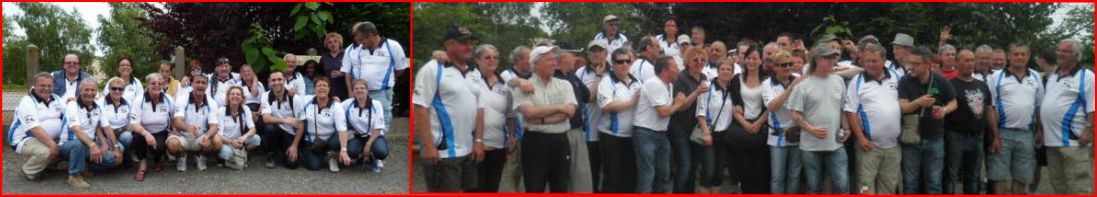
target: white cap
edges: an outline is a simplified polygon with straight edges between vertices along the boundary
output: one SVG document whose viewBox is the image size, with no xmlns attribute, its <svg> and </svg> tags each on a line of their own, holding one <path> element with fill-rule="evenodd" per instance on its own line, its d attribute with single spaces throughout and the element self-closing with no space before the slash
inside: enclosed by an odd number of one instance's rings
<svg viewBox="0 0 1097 197">
<path fill-rule="evenodd" d="M 552 52 L 553 52 L 557 50 L 557 46 L 538 46 L 531 50 L 530 55 L 530 65 L 536 65 L 536 61 L 540 59 L 542 55 Z"/>
</svg>

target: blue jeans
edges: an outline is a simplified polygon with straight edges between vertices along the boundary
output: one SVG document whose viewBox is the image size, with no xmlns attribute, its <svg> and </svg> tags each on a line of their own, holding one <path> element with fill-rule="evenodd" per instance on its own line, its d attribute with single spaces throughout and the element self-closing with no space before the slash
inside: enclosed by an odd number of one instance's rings
<svg viewBox="0 0 1097 197">
<path fill-rule="evenodd" d="M 633 135 L 633 144 L 636 156 L 637 172 L 637 182 L 636 193 L 666 193 L 671 191 L 670 173 L 671 153 L 671 148 L 669 140 L 664 132 L 658 132 L 648 129 L 640 127 L 635 127 Z"/>
<path fill-rule="evenodd" d="M 720 186 L 723 181 L 723 171 L 725 164 L 725 159 L 727 155 L 725 143 L 723 136 L 723 132 L 712 132 L 712 146 L 701 146 L 699 156 L 701 175 L 700 185 L 703 187 L 713 187 Z M 692 187 L 692 183 L 686 186 Z"/>
<path fill-rule="evenodd" d="M 378 136 L 370 147 L 371 157 L 370 159 L 384 160 L 389 154 L 387 142 L 385 136 Z M 353 137 L 348 140 L 348 152 L 349 156 L 353 159 L 357 159 L 362 153 L 364 149 L 365 144 L 368 140 L 368 136 L 360 137 Z"/>
<path fill-rule="evenodd" d="M 339 139 L 338 134 L 332 134 L 327 141 L 320 141 L 319 137 L 312 142 L 304 142 L 305 147 L 308 147 L 304 152 L 305 165 L 306 169 L 313 171 L 319 170 L 322 164 L 327 160 L 323 159 L 327 157 L 326 153 L 329 151 L 334 151 L 338 152 L 340 149 L 340 143 Z"/>
<path fill-rule="evenodd" d="M 60 146 L 59 157 L 61 159 L 67 160 L 69 164 L 68 172 L 70 176 L 77 176 L 84 172 L 85 166 L 89 163 L 91 163 L 90 169 L 94 171 L 100 171 L 108 169 L 115 166 L 114 156 L 108 152 L 102 152 L 103 157 L 101 163 L 98 163 L 90 162 L 90 152 L 86 145 L 79 141 L 75 140 L 74 141 L 70 141 Z"/>
<path fill-rule="evenodd" d="M 807 194 L 817 194 L 821 193 L 821 182 L 823 178 L 823 172 L 826 172 L 830 178 L 833 188 L 831 193 L 838 194 L 849 194 L 848 158 L 845 149 L 839 148 L 832 151 L 801 151 L 801 155 L 803 162 L 804 172 L 807 179 Z"/>
<path fill-rule="evenodd" d="M 674 162 L 673 179 L 673 193 L 693 193 L 695 185 L 696 164 L 692 157 L 694 146 L 695 144 L 690 141 L 688 136 L 667 135 L 670 141 L 671 149 Z"/>
<path fill-rule="evenodd" d="M 801 151 L 798 146 L 770 146 L 771 162 L 772 166 L 771 173 L 771 178 L 770 182 L 772 194 L 790 194 L 799 193 L 799 179 L 803 163 L 801 162 L 802 160 Z"/>
<path fill-rule="evenodd" d="M 221 158 L 226 160 L 230 159 L 233 155 L 233 146 L 231 141 L 224 142 L 219 150 L 218 155 Z M 245 140 L 243 145 L 246 150 L 251 150 L 259 146 L 261 142 L 261 138 L 257 135 L 252 135 L 249 139 Z"/>
<path fill-rule="evenodd" d="M 955 194 L 955 184 L 962 181 L 964 194 L 978 194 L 980 190 L 981 172 L 982 159 L 964 159 L 967 158 L 983 158 L 983 137 L 982 133 L 975 135 L 966 135 L 951 131 L 946 131 L 947 147 L 947 162 L 945 166 L 947 173 L 947 179 L 943 186 L 944 194 Z"/>
<path fill-rule="evenodd" d="M 371 99 L 379 101 L 383 107 L 384 110 L 385 122 L 384 124 L 386 125 L 391 122 L 392 114 L 392 104 L 393 90 L 390 88 L 382 90 L 370 90 L 368 93 Z M 387 125 L 385 130 L 388 130 Z"/>
<path fill-rule="evenodd" d="M 943 136 L 936 138 L 922 138 L 920 145 L 903 145 L 902 149 L 903 155 L 901 163 L 902 167 L 903 186 L 904 194 L 916 194 L 921 192 L 924 184 L 925 194 L 940 194 L 942 191 L 942 173 L 944 170 L 944 160 L 945 154 Z"/>
</svg>

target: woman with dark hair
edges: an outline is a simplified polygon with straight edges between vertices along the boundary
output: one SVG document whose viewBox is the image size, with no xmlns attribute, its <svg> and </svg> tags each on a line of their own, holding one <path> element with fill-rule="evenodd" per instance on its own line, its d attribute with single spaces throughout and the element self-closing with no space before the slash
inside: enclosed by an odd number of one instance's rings
<svg viewBox="0 0 1097 197">
<path fill-rule="evenodd" d="M 117 77 L 124 81 L 125 86 L 122 93 L 122 97 L 128 101 L 132 101 L 138 96 L 144 94 L 144 91 L 142 83 L 137 77 L 133 76 L 133 63 L 131 59 L 127 57 L 123 57 L 118 61 L 116 69 L 118 73 Z M 103 95 L 108 95 L 109 93 L 108 83 L 102 89 Z"/>
<path fill-rule="evenodd" d="M 742 67 L 743 72 L 734 76 L 731 80 L 732 99 L 735 107 L 733 115 L 735 124 L 727 135 L 730 157 L 736 159 L 730 165 L 739 170 L 736 174 L 742 185 L 743 193 L 770 193 L 769 185 L 770 173 L 770 165 L 769 151 L 765 144 L 767 136 L 765 131 L 767 130 L 768 112 L 764 103 L 762 95 L 763 91 L 762 82 L 766 79 L 768 74 L 762 68 L 763 61 L 761 57 L 761 50 L 755 46 L 751 46 L 745 52 L 745 63 Z"/>
<path fill-rule="evenodd" d="M 304 63 L 303 69 L 297 71 L 304 76 L 305 90 L 305 95 L 315 95 L 314 82 L 315 84 L 316 78 L 321 75 L 318 75 L 319 63 L 314 60 L 309 60 Z"/>
</svg>

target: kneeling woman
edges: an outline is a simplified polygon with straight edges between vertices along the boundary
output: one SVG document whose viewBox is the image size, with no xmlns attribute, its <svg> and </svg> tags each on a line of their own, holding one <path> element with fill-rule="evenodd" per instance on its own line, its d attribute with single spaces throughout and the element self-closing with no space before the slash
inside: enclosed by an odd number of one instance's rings
<svg viewBox="0 0 1097 197">
<path fill-rule="evenodd" d="M 134 142 L 133 140 L 133 149 L 139 164 L 138 171 L 134 179 L 138 181 L 143 181 L 145 177 L 147 166 L 146 159 L 151 151 L 152 159 L 156 164 L 154 170 L 158 172 L 163 169 L 162 162 L 166 152 L 165 142 L 168 136 L 169 125 L 173 114 L 173 100 L 163 92 L 164 81 L 161 75 L 154 73 L 146 77 L 148 84 L 145 95 L 140 97 L 135 101 L 130 124 L 133 129 Z"/>
<path fill-rule="evenodd" d="M 384 112 L 380 101 L 374 100 L 369 97 L 366 82 L 363 80 L 354 80 L 352 84 L 353 98 L 347 100 L 342 103 L 344 107 L 348 125 L 352 132 L 348 134 L 350 138 L 347 144 L 348 150 L 347 152 L 350 157 L 365 162 L 369 162 L 371 171 L 376 172 L 380 172 L 383 160 L 388 157 L 388 148 L 384 133 L 386 122 L 384 122 Z"/>
<path fill-rule="evenodd" d="M 342 105 L 338 104 L 330 97 L 330 82 L 326 78 L 321 76 L 316 78 L 314 84 L 316 96 L 305 106 L 305 111 L 298 118 L 304 122 L 306 130 L 303 141 L 305 150 L 304 152 L 306 168 L 314 171 L 319 169 L 324 157 L 329 157 L 328 161 L 329 169 L 333 172 L 339 172 L 339 161 L 344 165 L 350 165 L 350 160 L 347 147 L 347 129 L 344 109 Z M 337 154 L 329 154 L 329 151 L 337 151 Z"/>
<path fill-rule="evenodd" d="M 217 119 L 221 122 L 217 125 L 220 127 L 218 136 L 223 143 L 220 148 L 219 157 L 226 162 L 225 166 L 239 170 L 246 166 L 247 156 L 247 151 L 252 150 L 259 146 L 261 141 L 260 138 L 256 133 L 255 125 L 252 119 L 252 112 L 244 108 L 244 92 L 242 88 L 238 86 L 232 86 L 227 93 L 227 105 L 218 110 Z"/>
</svg>

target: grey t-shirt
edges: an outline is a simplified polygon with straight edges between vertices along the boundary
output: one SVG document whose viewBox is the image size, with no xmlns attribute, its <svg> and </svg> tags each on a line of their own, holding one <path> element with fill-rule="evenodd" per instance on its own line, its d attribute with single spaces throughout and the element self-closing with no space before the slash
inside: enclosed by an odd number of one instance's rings
<svg viewBox="0 0 1097 197">
<path fill-rule="evenodd" d="M 832 74 L 825 78 L 821 78 L 813 76 L 809 76 L 795 87 L 788 100 L 786 106 L 789 110 L 801 112 L 802 116 L 811 124 L 818 127 L 822 126 L 827 129 L 827 135 L 825 139 L 819 139 L 812 135 L 806 131 L 801 132 L 800 143 L 800 149 L 806 151 L 833 151 L 843 146 L 836 141 L 837 133 L 841 127 L 840 120 L 844 97 L 846 88 L 842 77 Z"/>
</svg>

